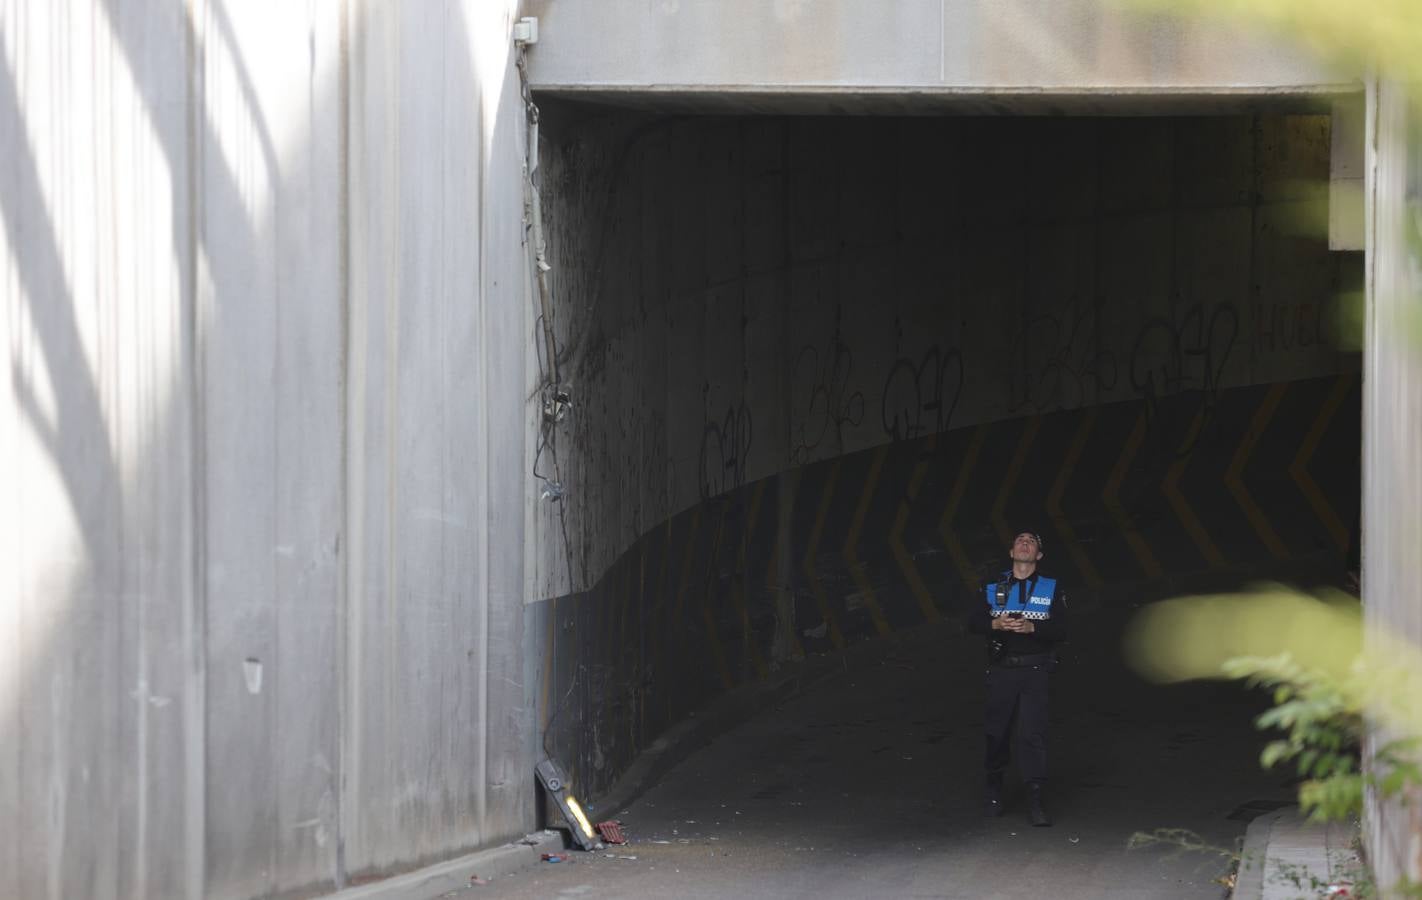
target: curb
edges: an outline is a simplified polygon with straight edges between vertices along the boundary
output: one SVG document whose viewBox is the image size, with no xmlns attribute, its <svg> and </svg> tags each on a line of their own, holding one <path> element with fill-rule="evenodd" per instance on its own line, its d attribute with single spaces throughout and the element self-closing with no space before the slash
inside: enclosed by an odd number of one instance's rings
<svg viewBox="0 0 1422 900">
<path fill-rule="evenodd" d="M 489 879 L 522 871 L 538 864 L 543 853 L 563 849 L 563 837 L 559 831 L 541 831 L 529 835 L 522 841 L 482 850 L 451 860 L 376 882 L 342 890 L 323 896 L 329 900 L 431 900 L 469 888 L 472 876 Z"/>
<path fill-rule="evenodd" d="M 1274 825 L 1281 817 L 1297 812 L 1297 807 L 1291 806 L 1258 816 L 1248 824 L 1241 854 L 1239 871 L 1232 896 L 1233 900 L 1262 900 L 1264 892 L 1264 882 L 1267 865 L 1267 853 Z"/>
<path fill-rule="evenodd" d="M 587 807 L 589 812 L 597 811 L 594 821 L 613 816 L 660 780 L 670 769 L 731 727 L 785 701 L 828 678 L 876 661 L 905 638 L 897 635 L 886 639 L 870 639 L 833 654 L 817 655 L 790 666 L 778 676 L 729 692 L 671 728 L 645 749 L 610 790 Z M 489 879 L 529 869 L 541 862 L 541 854 L 565 849 L 564 833 L 556 829 L 531 834 L 522 841 L 492 848 L 376 882 L 323 895 L 321 900 L 434 900 L 469 888 L 471 875 Z"/>
<path fill-rule="evenodd" d="M 818 654 L 788 666 L 776 676 L 724 694 L 666 731 L 640 754 L 606 794 L 596 799 L 594 820 L 611 817 L 657 783 L 669 770 L 731 727 L 792 698 L 826 680 L 879 662 L 900 644 L 924 639 L 939 629 L 960 633 L 961 624 L 947 622 L 908 633 L 862 641 L 835 653 Z M 323 900 L 433 900 L 466 891 L 474 874 L 486 880 L 523 871 L 539 865 L 542 854 L 565 849 L 563 831 L 546 830 L 528 835 L 521 841 L 487 849 L 400 875 L 321 896 Z M 1233 898 L 1237 900 L 1262 900 L 1268 845 L 1275 822 L 1296 810 L 1294 806 L 1256 816 L 1247 826 Z"/>
</svg>

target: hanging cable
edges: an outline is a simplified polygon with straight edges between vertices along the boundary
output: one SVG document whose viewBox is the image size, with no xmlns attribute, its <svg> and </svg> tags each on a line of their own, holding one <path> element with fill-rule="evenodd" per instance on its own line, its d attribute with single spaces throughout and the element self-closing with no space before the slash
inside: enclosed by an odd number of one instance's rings
<svg viewBox="0 0 1422 900">
<path fill-rule="evenodd" d="M 520 81 L 520 94 L 525 109 L 526 143 L 523 167 L 525 245 L 531 248 L 531 260 L 539 313 L 536 326 L 541 336 L 540 352 L 536 353 L 539 369 L 540 427 L 532 468 L 532 475 L 543 484 L 541 497 L 557 504 L 569 589 L 574 589 L 573 557 L 565 504 L 561 503 L 566 493 L 557 450 L 557 426 L 572 409 L 571 391 L 561 378 L 555 329 L 550 265 L 547 260 L 547 241 L 543 225 L 541 195 L 538 188 L 540 149 L 540 111 L 533 98 L 528 70 L 527 47 L 537 41 L 536 21 L 522 20 L 515 30 L 515 62 Z M 539 464 L 546 451 L 552 470 L 551 477 L 539 471 Z"/>
<path fill-rule="evenodd" d="M 523 168 L 525 188 L 524 215 L 526 238 L 532 246 L 534 274 L 540 312 L 545 369 L 541 367 L 542 388 L 558 388 L 561 383 L 556 352 L 553 319 L 553 309 L 549 276 L 551 267 L 547 261 L 547 244 L 542 222 L 541 199 L 538 187 L 540 111 L 533 99 L 527 71 L 526 44 L 518 43 L 516 53 L 516 63 L 520 78 L 520 90 L 525 109 L 527 130 L 527 150 Z"/>
</svg>

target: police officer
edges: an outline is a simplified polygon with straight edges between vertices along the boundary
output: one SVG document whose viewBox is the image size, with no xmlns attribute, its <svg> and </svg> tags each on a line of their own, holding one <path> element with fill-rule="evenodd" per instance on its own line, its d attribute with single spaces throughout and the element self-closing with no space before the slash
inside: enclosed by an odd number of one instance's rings
<svg viewBox="0 0 1422 900">
<path fill-rule="evenodd" d="M 1047 767 L 1048 682 L 1056 663 L 1056 647 L 1066 638 L 1065 601 L 1054 579 L 1038 573 L 1038 563 L 1043 557 L 1041 536 L 1031 532 L 1018 533 L 1010 549 L 1011 568 L 985 587 L 969 620 L 970 630 L 990 638 L 985 717 L 986 746 L 987 816 L 1001 815 L 1004 771 L 1011 757 L 1010 744 L 1015 721 L 1018 767 L 1028 791 L 1030 821 L 1035 827 L 1052 824 L 1041 802 Z"/>
</svg>

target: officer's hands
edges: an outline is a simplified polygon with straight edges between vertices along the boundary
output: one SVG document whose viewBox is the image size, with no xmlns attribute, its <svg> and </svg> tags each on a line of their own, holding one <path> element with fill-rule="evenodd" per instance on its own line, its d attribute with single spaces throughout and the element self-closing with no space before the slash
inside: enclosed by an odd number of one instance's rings
<svg viewBox="0 0 1422 900">
<path fill-rule="evenodd" d="M 1031 620 L 1002 616 L 993 619 L 991 625 L 994 630 L 999 630 L 1027 634 L 1033 633 L 1035 626 Z"/>
</svg>

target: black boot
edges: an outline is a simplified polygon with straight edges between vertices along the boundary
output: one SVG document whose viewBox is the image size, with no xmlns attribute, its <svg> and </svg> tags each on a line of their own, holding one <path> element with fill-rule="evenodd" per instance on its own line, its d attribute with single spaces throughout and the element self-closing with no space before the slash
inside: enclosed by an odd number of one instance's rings
<svg viewBox="0 0 1422 900">
<path fill-rule="evenodd" d="M 1042 804 L 1042 786 L 1038 784 L 1028 784 L 1029 818 L 1032 826 L 1043 827 L 1051 826 L 1052 823 Z"/>
<path fill-rule="evenodd" d="M 988 817 L 996 817 L 1002 815 L 1003 810 L 1002 795 L 1003 778 L 1001 773 L 990 773 L 987 777 L 986 785 L 984 815 Z"/>
</svg>

